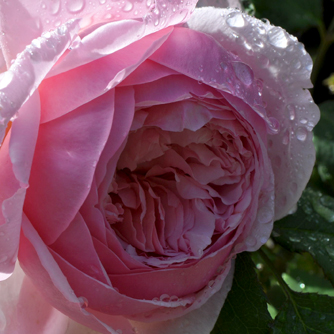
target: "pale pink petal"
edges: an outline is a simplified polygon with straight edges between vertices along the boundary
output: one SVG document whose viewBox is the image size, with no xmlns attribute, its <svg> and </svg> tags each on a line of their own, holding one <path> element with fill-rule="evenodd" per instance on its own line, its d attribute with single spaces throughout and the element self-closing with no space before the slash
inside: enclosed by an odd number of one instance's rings
<svg viewBox="0 0 334 334">
<path fill-rule="evenodd" d="M 224 8 L 228 7 L 233 8 L 237 8 L 242 9 L 242 6 L 239 0 L 199 0 L 196 6 L 197 7 L 208 7 L 210 6 L 218 8 Z"/>
<path fill-rule="evenodd" d="M 295 204 L 309 179 L 314 164 L 315 154 L 311 130 L 319 119 L 319 110 L 311 98 L 310 94 L 305 88 L 311 88 L 310 75 L 312 68 L 312 61 L 310 57 L 305 51 L 303 45 L 281 28 L 263 22 L 232 9 L 224 10 L 209 8 L 196 9 L 188 23 L 189 27 L 212 36 L 225 48 L 238 55 L 242 61 L 249 65 L 263 85 L 262 96 L 265 103 L 268 116 L 276 119 L 280 125 L 279 133 L 270 135 L 268 139 L 268 149 L 275 176 L 275 220 L 283 217 Z"/>
<path fill-rule="evenodd" d="M 34 30 L 45 31 L 56 28 L 72 19 L 81 19 L 80 24 L 82 28 L 88 27 L 103 22 L 133 19 L 145 20 L 146 29 L 150 32 L 156 31 L 164 28 L 169 25 L 181 23 L 188 19 L 196 4 L 195 0 L 185 2 L 177 0 L 167 3 L 161 0 L 139 2 L 132 0 L 123 1 L 97 0 L 90 1 L 86 0 L 74 0 L 72 1 L 60 0 L 47 1 L 41 0 L 32 1 L 28 0 L 16 0 L 8 2 L 8 6 L 2 6 L 1 15 L 10 18 L 12 22 L 5 21 L 4 27 L 1 29 L 7 28 L 8 40 L 14 40 L 19 37 L 22 31 L 26 31 L 27 37 L 34 36 Z M 26 39 L 21 38 L 18 40 L 23 42 L 30 43 Z M 18 25 L 19 29 L 13 26 Z M 25 18 L 30 18 L 27 22 Z M 19 14 L 15 16 L 18 10 Z M 21 52 L 20 48 L 17 52 Z"/>
<path fill-rule="evenodd" d="M 30 100 L 21 108 L 21 117 L 15 120 L 0 151 L 0 163 L 2 167 L 2 171 L 0 175 L 2 208 L 2 213 L 0 216 L 0 232 L 1 240 L 0 244 L 1 258 L 0 265 L 1 279 L 6 278 L 13 270 L 17 255 L 17 251 L 19 244 L 19 238 L 21 223 L 21 219 L 23 204 L 30 174 L 30 170 L 37 138 L 40 110 L 38 94 L 34 94 Z"/>
<path fill-rule="evenodd" d="M 3 73 L 0 78 L 0 104 L 1 108 L 0 113 L 0 142 L 3 139 L 8 122 L 18 112 L 21 107 L 34 92 L 54 64 L 68 47 L 77 31 L 77 22 L 72 21 L 47 34 L 31 42 L 17 57 L 7 72 Z"/>
</svg>

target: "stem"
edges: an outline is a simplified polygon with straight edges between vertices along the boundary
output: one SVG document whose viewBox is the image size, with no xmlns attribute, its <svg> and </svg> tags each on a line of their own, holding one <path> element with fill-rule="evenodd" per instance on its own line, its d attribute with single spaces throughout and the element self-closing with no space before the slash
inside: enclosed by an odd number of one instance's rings
<svg viewBox="0 0 334 334">
<path fill-rule="evenodd" d="M 327 32 L 326 31 L 324 26 L 321 22 L 318 27 L 319 33 L 321 38 L 321 42 L 315 59 L 314 61 L 313 70 L 311 74 L 311 80 L 314 86 L 315 84 L 317 79 L 327 51 L 331 44 L 333 43 L 334 39 L 334 17 L 331 22 Z"/>
<path fill-rule="evenodd" d="M 262 249 L 258 249 L 258 254 L 261 256 L 265 263 L 270 269 L 273 273 L 281 287 L 287 299 L 289 299 L 292 304 L 295 311 L 297 315 L 301 320 L 302 318 L 299 312 L 296 304 L 293 298 L 293 296 L 290 289 L 279 273 L 277 271 L 273 263 L 272 262 Z M 303 321 L 301 321 L 304 328 L 306 333 L 306 329 Z"/>
</svg>

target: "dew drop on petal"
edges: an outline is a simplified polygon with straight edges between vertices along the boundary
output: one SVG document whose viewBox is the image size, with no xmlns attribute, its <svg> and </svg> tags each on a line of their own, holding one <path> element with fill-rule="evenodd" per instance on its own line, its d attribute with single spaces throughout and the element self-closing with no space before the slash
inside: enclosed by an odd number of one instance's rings
<svg viewBox="0 0 334 334">
<path fill-rule="evenodd" d="M 296 131 L 296 135 L 297 139 L 301 141 L 305 141 L 307 138 L 308 133 L 306 129 L 304 128 L 298 128 Z"/>
<path fill-rule="evenodd" d="M 99 3 L 102 5 L 106 3 L 106 0 L 99 0 Z"/>
<path fill-rule="evenodd" d="M 226 22 L 231 27 L 242 27 L 245 25 L 245 21 L 241 12 L 236 12 L 228 14 Z"/>
<path fill-rule="evenodd" d="M 52 15 L 57 15 L 59 13 L 60 9 L 60 0 L 53 0 L 55 1 L 50 1 L 50 10 Z"/>
<path fill-rule="evenodd" d="M 246 242 L 247 246 L 248 246 L 252 247 L 256 245 L 257 241 L 255 237 L 253 236 L 248 236 L 245 242 Z"/>
<path fill-rule="evenodd" d="M 66 7 L 69 12 L 74 14 L 77 13 L 81 12 L 84 9 L 85 5 L 85 1 L 83 0 L 71 0 L 66 3 Z"/>
<path fill-rule="evenodd" d="M 133 9 L 133 5 L 130 1 L 126 1 L 125 4 L 122 9 L 123 9 L 124 12 L 129 12 Z"/>
<path fill-rule="evenodd" d="M 268 40 L 270 44 L 278 48 L 286 48 L 288 45 L 288 40 L 284 32 L 281 28 L 275 27 L 271 29 L 270 29 L 268 33 Z"/>
<path fill-rule="evenodd" d="M 295 109 L 294 105 L 290 104 L 286 106 L 286 108 L 288 112 L 290 120 L 293 121 L 295 118 Z"/>
<path fill-rule="evenodd" d="M 233 62 L 232 64 L 236 75 L 241 82 L 248 86 L 252 84 L 254 79 L 254 75 L 252 70 L 251 70 L 249 66 L 241 62 Z"/>
<path fill-rule="evenodd" d="M 165 302 L 169 301 L 170 296 L 167 294 L 162 294 L 160 297 L 160 301 L 164 301 Z"/>
<path fill-rule="evenodd" d="M 87 308 L 88 306 L 88 302 L 87 298 L 83 297 L 79 297 L 78 300 L 79 298 L 80 306 L 83 308 Z"/>
</svg>

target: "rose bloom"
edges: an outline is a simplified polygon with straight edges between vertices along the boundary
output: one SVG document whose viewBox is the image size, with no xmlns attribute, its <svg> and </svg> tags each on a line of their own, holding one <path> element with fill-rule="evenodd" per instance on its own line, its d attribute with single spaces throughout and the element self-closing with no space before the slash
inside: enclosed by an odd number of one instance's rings
<svg viewBox="0 0 334 334">
<path fill-rule="evenodd" d="M 258 250 L 269 238 L 274 220 L 283 217 L 294 207 L 310 176 L 315 156 L 311 132 L 319 117 L 319 112 L 306 88 L 310 88 L 311 59 L 301 44 L 284 30 L 246 15 L 235 9 L 201 8 L 194 10 L 195 2 L 171 1 L 47 1 L 11 0 L 1 2 L 2 73 L 0 77 L 0 121 L 1 125 L 0 174 L 0 247 L 1 291 L 0 332 L 8 334 L 35 333 L 39 334 L 86 333 L 161 334 L 210 333 L 232 284 L 235 255 L 241 252 Z"/>
</svg>

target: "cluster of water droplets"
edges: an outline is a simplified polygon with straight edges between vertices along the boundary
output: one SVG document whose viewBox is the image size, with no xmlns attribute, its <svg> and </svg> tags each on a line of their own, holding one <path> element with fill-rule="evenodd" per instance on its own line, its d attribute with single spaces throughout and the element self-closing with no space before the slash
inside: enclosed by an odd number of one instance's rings
<svg viewBox="0 0 334 334">
<path fill-rule="evenodd" d="M 93 0 L 54 0 L 52 1 L 42 1 L 38 12 L 43 24 L 46 28 L 52 28 L 56 27 L 72 18 L 82 18 L 81 25 L 83 28 L 98 22 L 107 21 L 115 21 L 123 19 L 136 18 L 145 18 L 146 22 L 150 25 L 161 28 L 167 25 L 170 19 L 173 15 L 178 24 L 193 11 L 196 3 L 192 0 L 172 0 L 168 1 L 162 0 Z"/>
<path fill-rule="evenodd" d="M 259 90 L 264 102 L 269 121 L 270 134 L 274 135 L 268 140 L 268 149 L 271 160 L 276 162 L 272 165 L 277 179 L 286 179 L 287 183 L 277 184 L 276 194 L 286 193 L 277 197 L 277 203 L 288 210 L 288 206 L 294 202 L 294 198 L 301 192 L 314 159 L 314 151 L 312 141 L 312 130 L 319 118 L 319 112 L 308 91 L 302 89 L 311 87 L 310 74 L 312 67 L 312 59 L 306 52 L 303 45 L 294 37 L 288 34 L 284 29 L 270 25 L 268 20 L 260 21 L 237 10 L 229 9 L 222 11 L 222 16 L 226 23 L 219 40 L 223 46 L 239 56 L 253 71 L 256 77 L 264 86 Z M 255 110 L 261 115 L 261 109 L 256 110 L 256 101 L 254 102 Z M 290 181 L 286 176 L 290 174 Z"/>
<path fill-rule="evenodd" d="M 46 32 L 40 37 L 32 41 L 12 62 L 11 66 L 8 71 L 3 74 L 0 81 L 0 140 L 4 135 L 6 127 L 9 121 L 13 121 L 17 118 L 19 109 L 34 92 L 57 60 L 70 45 L 77 30 L 77 21 L 72 20 L 50 32 Z"/>
</svg>

